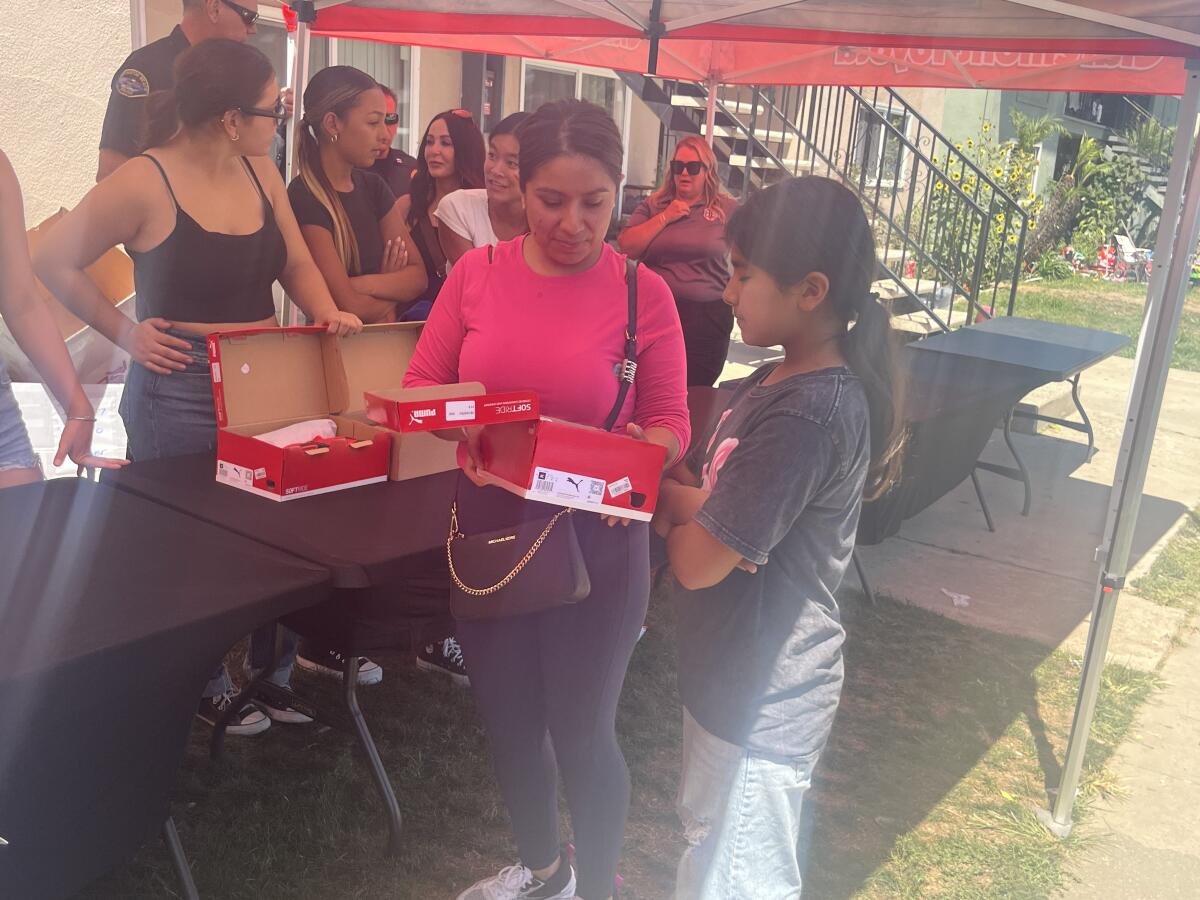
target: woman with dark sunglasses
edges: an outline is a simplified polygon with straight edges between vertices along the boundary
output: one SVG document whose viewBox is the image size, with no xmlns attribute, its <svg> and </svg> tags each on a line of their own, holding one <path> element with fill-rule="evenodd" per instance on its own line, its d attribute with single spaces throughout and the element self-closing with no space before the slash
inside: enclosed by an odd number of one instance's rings
<svg viewBox="0 0 1200 900">
<path fill-rule="evenodd" d="M 721 186 L 712 149 L 699 136 L 688 136 L 679 141 L 664 185 L 636 208 L 618 239 L 618 247 L 663 276 L 674 295 L 682 324 L 687 354 L 687 385 L 712 387 L 723 371 L 733 325 L 733 310 L 721 300 L 729 276 L 728 247 L 724 237 L 725 223 L 738 204 Z"/>
<path fill-rule="evenodd" d="M 135 461 L 215 450 L 217 433 L 206 344 L 207 333 L 277 325 L 272 288 L 277 279 L 311 320 L 339 336 L 360 330 L 362 322 L 352 314 L 338 310 L 300 232 L 279 173 L 266 157 L 278 122 L 285 114 L 271 62 L 257 49 L 234 41 L 214 38 L 183 52 L 175 66 L 175 88 L 152 97 L 144 150 L 99 184 L 48 234 L 35 255 L 35 268 L 44 282 L 70 310 L 132 356 L 120 410 L 127 431 L 129 455 Z M 83 270 L 103 253 L 122 244 L 134 260 L 137 322 L 114 310 Z M 272 720 L 293 723 L 312 721 L 296 709 L 267 706 L 267 715 L 250 705 L 235 715 L 228 733 L 248 735 L 264 731 Z M 196 716 L 212 725 L 233 700 L 233 685 L 223 665 L 207 685 Z M 265 667 L 273 642 L 273 629 L 254 633 L 252 657 Z M 270 678 L 279 685 L 288 684 L 291 658 L 284 658 Z"/>
<path fill-rule="evenodd" d="M 482 134 L 468 110 L 455 109 L 440 113 L 432 119 L 424 134 L 410 194 L 398 202 L 406 211 L 406 220 L 416 248 L 425 266 L 428 284 L 425 292 L 403 317 L 407 320 L 423 320 L 427 317 L 446 277 L 447 259 L 439 241 L 438 222 L 435 213 L 440 201 L 453 190 L 484 188 L 484 168 L 485 148 Z"/>
<path fill-rule="evenodd" d="M 389 143 L 384 92 L 368 74 L 349 66 L 331 66 L 315 74 L 305 90 L 298 174 L 287 189 L 304 238 L 339 308 L 352 312 L 368 323 L 394 322 L 426 288 L 426 275 L 418 255 L 410 252 L 410 239 L 403 212 L 389 188 L 380 177 L 366 170 Z"/>
</svg>

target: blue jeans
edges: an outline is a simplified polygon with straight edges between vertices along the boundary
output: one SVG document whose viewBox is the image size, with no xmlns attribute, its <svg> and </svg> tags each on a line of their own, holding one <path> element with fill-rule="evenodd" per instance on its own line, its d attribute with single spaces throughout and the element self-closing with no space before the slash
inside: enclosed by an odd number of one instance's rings
<svg viewBox="0 0 1200 900">
<path fill-rule="evenodd" d="M 685 709 L 683 729 L 683 766 L 677 804 L 688 846 L 678 867 L 675 900 L 795 900 L 801 896 L 803 860 L 807 850 L 808 838 L 803 803 L 821 749 L 789 761 L 765 758 L 715 736 L 703 729 Z"/>
<path fill-rule="evenodd" d="M 187 369 L 166 375 L 157 374 L 134 362 L 129 369 L 120 406 L 120 413 L 127 431 L 129 459 L 137 461 L 216 450 L 217 431 L 205 337 L 171 329 L 167 333 L 189 342 Z M 283 654 L 269 680 L 281 686 L 288 683 L 298 647 L 298 635 L 285 629 Z M 234 686 L 223 663 L 204 689 L 203 697 L 212 697 L 231 691 Z M 256 630 L 251 643 L 269 649 L 274 642 L 273 625 Z"/>
<path fill-rule="evenodd" d="M 0 471 L 15 469 L 31 469 L 41 472 L 40 462 L 33 449 L 16 400 L 11 388 L 11 383 L 3 359 L 0 359 Z"/>
</svg>

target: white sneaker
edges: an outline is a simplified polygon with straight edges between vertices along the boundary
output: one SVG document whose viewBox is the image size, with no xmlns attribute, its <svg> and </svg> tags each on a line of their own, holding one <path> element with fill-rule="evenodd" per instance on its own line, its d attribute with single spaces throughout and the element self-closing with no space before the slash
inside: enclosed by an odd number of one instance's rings
<svg viewBox="0 0 1200 900">
<path fill-rule="evenodd" d="M 503 869 L 496 875 L 479 881 L 457 896 L 457 900 L 574 900 L 576 884 L 575 872 L 564 859 L 563 864 L 569 877 L 565 885 L 557 889 L 551 885 L 560 881 L 560 873 L 556 872 L 549 883 L 535 877 L 531 870 L 521 865 L 510 866 Z"/>
<path fill-rule="evenodd" d="M 332 650 L 317 658 L 308 658 L 301 654 L 296 657 L 296 665 L 305 670 L 341 680 L 345 664 L 345 657 L 339 651 Z M 380 683 L 383 679 L 383 668 L 368 658 L 359 656 L 359 667 L 356 681 L 357 685 L 372 685 Z"/>
</svg>

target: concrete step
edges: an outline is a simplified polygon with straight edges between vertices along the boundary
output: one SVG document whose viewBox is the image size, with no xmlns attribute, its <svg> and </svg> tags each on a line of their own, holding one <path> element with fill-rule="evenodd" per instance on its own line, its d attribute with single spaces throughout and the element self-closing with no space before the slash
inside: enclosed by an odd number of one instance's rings
<svg viewBox="0 0 1200 900">
<path fill-rule="evenodd" d="M 1071 387 L 1069 382 L 1054 382 L 1042 386 L 1029 394 L 1017 405 L 1016 410 L 1032 414 L 1037 414 L 1076 421 L 1081 421 L 1071 397 Z M 1056 430 L 1058 426 L 1048 423 L 1022 417 L 1013 417 L 1012 430 L 1019 433 L 1034 434 Z"/>
</svg>

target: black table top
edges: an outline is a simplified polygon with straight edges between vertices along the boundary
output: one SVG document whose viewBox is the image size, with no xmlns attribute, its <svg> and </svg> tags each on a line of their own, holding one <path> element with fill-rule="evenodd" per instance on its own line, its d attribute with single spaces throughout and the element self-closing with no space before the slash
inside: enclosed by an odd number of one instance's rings
<svg viewBox="0 0 1200 900">
<path fill-rule="evenodd" d="M 256 625 L 325 598 L 329 571 L 298 557 L 240 539 L 223 530 L 122 491 L 81 479 L 67 478 L 0 490 L 0 679 L 34 674 L 103 651 L 192 627 L 202 627 L 232 615 Z"/>
<path fill-rule="evenodd" d="M 1129 343 L 1129 337 L 1093 329 L 1037 320 L 1000 316 L 982 323 L 935 335 L 913 342 L 910 346 L 922 351 L 962 356 L 1034 370 L 1045 375 L 1048 381 L 1064 380 L 1116 353 Z"/>
<path fill-rule="evenodd" d="M 275 502 L 215 481 L 215 455 L 196 454 L 133 463 L 123 469 L 104 471 L 102 481 L 122 491 L 133 493 L 250 539 L 290 553 L 329 569 L 334 588 L 363 588 L 389 583 L 405 572 L 405 560 L 444 547 L 449 521 L 449 511 L 458 481 L 457 470 L 400 482 L 385 482 L 281 502 Z"/>
</svg>

